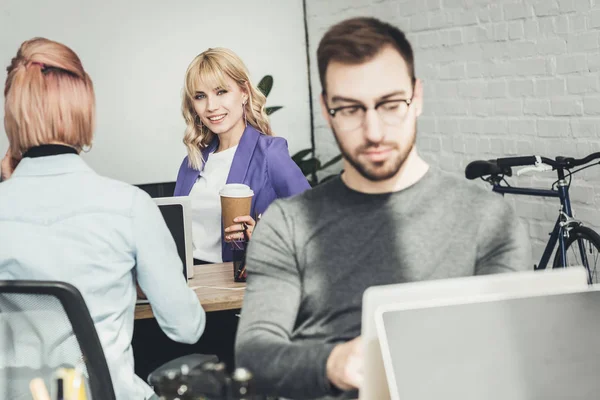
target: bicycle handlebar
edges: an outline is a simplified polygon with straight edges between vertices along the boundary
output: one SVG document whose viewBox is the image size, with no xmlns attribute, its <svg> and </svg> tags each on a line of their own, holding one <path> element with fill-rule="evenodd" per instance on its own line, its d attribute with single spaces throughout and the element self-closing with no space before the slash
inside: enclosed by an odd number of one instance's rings
<svg viewBox="0 0 600 400">
<path fill-rule="evenodd" d="M 600 152 L 597 152 L 580 159 L 576 159 L 572 157 L 563 157 L 559 156 L 554 159 L 543 157 L 539 157 L 542 163 L 548 164 L 554 168 L 552 169 L 565 168 L 567 169 L 586 164 L 596 159 L 600 159 Z M 515 157 L 499 158 L 496 160 L 498 167 L 511 167 L 533 165 L 537 162 L 536 156 L 522 156 L 520 157 Z"/>
<path fill-rule="evenodd" d="M 589 155 L 583 158 L 579 159 L 575 159 L 571 158 L 572 166 L 578 166 L 586 164 L 596 159 L 600 159 L 600 152 L 596 152 Z"/>
<path fill-rule="evenodd" d="M 513 167 L 520 166 L 531 165 L 535 164 L 536 160 L 536 156 L 522 156 L 520 157 L 515 157 L 499 158 L 496 160 L 498 167 Z"/>
</svg>

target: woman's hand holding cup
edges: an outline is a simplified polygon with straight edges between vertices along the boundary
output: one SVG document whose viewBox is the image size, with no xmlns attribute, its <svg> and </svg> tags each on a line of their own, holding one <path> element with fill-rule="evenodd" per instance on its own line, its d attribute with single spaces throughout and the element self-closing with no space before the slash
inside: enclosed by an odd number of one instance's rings
<svg viewBox="0 0 600 400">
<path fill-rule="evenodd" d="M 250 215 L 236 217 L 233 221 L 237 223 L 224 229 L 226 242 L 237 241 L 250 240 L 251 236 L 256 225 L 255 221 Z"/>
<path fill-rule="evenodd" d="M 224 228 L 224 238 L 226 242 L 237 242 L 249 239 L 255 226 L 255 220 L 250 217 L 251 207 L 252 200 L 254 193 L 249 186 L 242 184 L 226 184 L 220 191 L 222 214 L 222 225 Z M 247 237 L 243 236 L 246 231 Z"/>
</svg>

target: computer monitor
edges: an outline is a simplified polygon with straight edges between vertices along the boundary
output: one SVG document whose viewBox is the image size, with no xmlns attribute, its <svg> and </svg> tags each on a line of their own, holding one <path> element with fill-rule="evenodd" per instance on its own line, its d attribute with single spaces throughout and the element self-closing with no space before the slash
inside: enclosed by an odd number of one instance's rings
<svg viewBox="0 0 600 400">
<path fill-rule="evenodd" d="M 154 199 L 159 208 L 167 226 L 169 229 L 175 241 L 178 253 L 182 261 L 183 267 L 183 274 L 188 279 L 193 278 L 193 248 L 191 218 L 191 202 L 189 197 L 185 196 L 180 196 L 176 197 L 163 197 Z"/>
<path fill-rule="evenodd" d="M 597 399 L 600 392 L 600 346 L 596 346 L 600 324 L 600 291 L 590 289 L 568 293 L 523 295 L 500 295 L 491 298 L 469 301 L 457 300 L 425 302 L 420 307 L 383 305 L 376 314 L 377 331 L 380 335 L 382 354 L 392 400 L 417 399 L 421 400 L 454 399 L 468 400 Z"/>
<path fill-rule="evenodd" d="M 584 268 L 573 267 L 565 269 L 541 271 L 532 271 L 492 275 L 474 276 L 457 278 L 368 287 L 363 296 L 361 334 L 363 343 L 364 375 L 364 381 L 359 394 L 360 400 L 368 400 L 372 399 L 385 400 L 390 399 L 390 395 L 375 324 L 375 312 L 380 305 L 403 303 L 408 304 L 435 299 L 475 298 L 503 293 L 526 294 L 545 293 L 549 290 L 587 290 L 587 275 Z"/>
</svg>

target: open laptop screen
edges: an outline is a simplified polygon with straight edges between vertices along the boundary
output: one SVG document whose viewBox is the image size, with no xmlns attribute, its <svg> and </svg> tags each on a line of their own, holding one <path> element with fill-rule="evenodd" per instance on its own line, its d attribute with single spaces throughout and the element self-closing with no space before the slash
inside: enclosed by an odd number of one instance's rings
<svg viewBox="0 0 600 400">
<path fill-rule="evenodd" d="M 504 294 L 518 296 L 587 290 L 587 273 L 585 268 L 573 268 L 549 270 L 544 272 L 532 271 L 482 276 L 475 276 L 369 287 L 364 294 L 363 300 L 361 336 L 363 340 L 364 364 L 364 381 L 359 394 L 360 400 L 389 400 L 390 396 L 380 348 L 380 344 L 376 327 L 375 315 L 377 310 L 384 305 L 402 304 L 408 307 L 427 300 L 448 300 L 463 298 L 479 298 Z"/>
<path fill-rule="evenodd" d="M 182 197 L 167 197 L 154 199 L 159 208 L 167 226 L 171 233 L 176 244 L 178 253 L 182 261 L 184 275 L 189 280 L 193 275 L 193 250 L 191 226 L 191 218 L 190 213 L 191 205 L 189 197 Z"/>
<path fill-rule="evenodd" d="M 177 247 L 177 251 L 183 264 L 184 270 L 184 276 L 187 277 L 186 252 L 185 243 L 186 245 L 184 222 L 184 208 L 182 204 L 164 204 L 159 206 L 162 215 L 173 237 Z"/>
<path fill-rule="evenodd" d="M 165 197 L 163 198 L 157 198 L 153 199 L 157 205 L 174 240 L 176 245 L 178 254 L 182 262 L 183 268 L 182 273 L 187 280 L 193 277 L 193 249 L 191 228 L 190 211 L 191 204 L 189 197 Z M 145 304 L 148 300 L 138 300 L 137 304 Z"/>
<path fill-rule="evenodd" d="M 511 298 L 410 309 L 381 309 L 378 321 L 378 329 L 382 335 L 382 350 L 392 399 L 431 399 L 492 400 L 567 399 L 595 399 L 600 391 L 598 372 L 600 368 L 600 347 L 596 346 L 600 323 L 597 312 L 600 308 L 600 291 L 583 291 L 579 292 L 517 298 Z"/>
</svg>

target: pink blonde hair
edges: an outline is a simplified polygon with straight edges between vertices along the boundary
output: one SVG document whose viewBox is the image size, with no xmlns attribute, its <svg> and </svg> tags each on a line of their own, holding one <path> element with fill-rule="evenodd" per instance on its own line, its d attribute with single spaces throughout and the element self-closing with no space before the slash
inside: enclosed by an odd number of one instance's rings
<svg viewBox="0 0 600 400">
<path fill-rule="evenodd" d="M 63 143 L 80 150 L 86 146 L 91 146 L 95 121 L 95 99 L 92 81 L 85 71 L 77 54 L 65 45 L 43 38 L 34 38 L 23 43 L 7 68 L 8 75 L 6 81 L 4 93 L 5 99 L 5 112 L 4 123 L 13 157 L 18 157 L 31 147 L 52 143 Z"/>
</svg>

